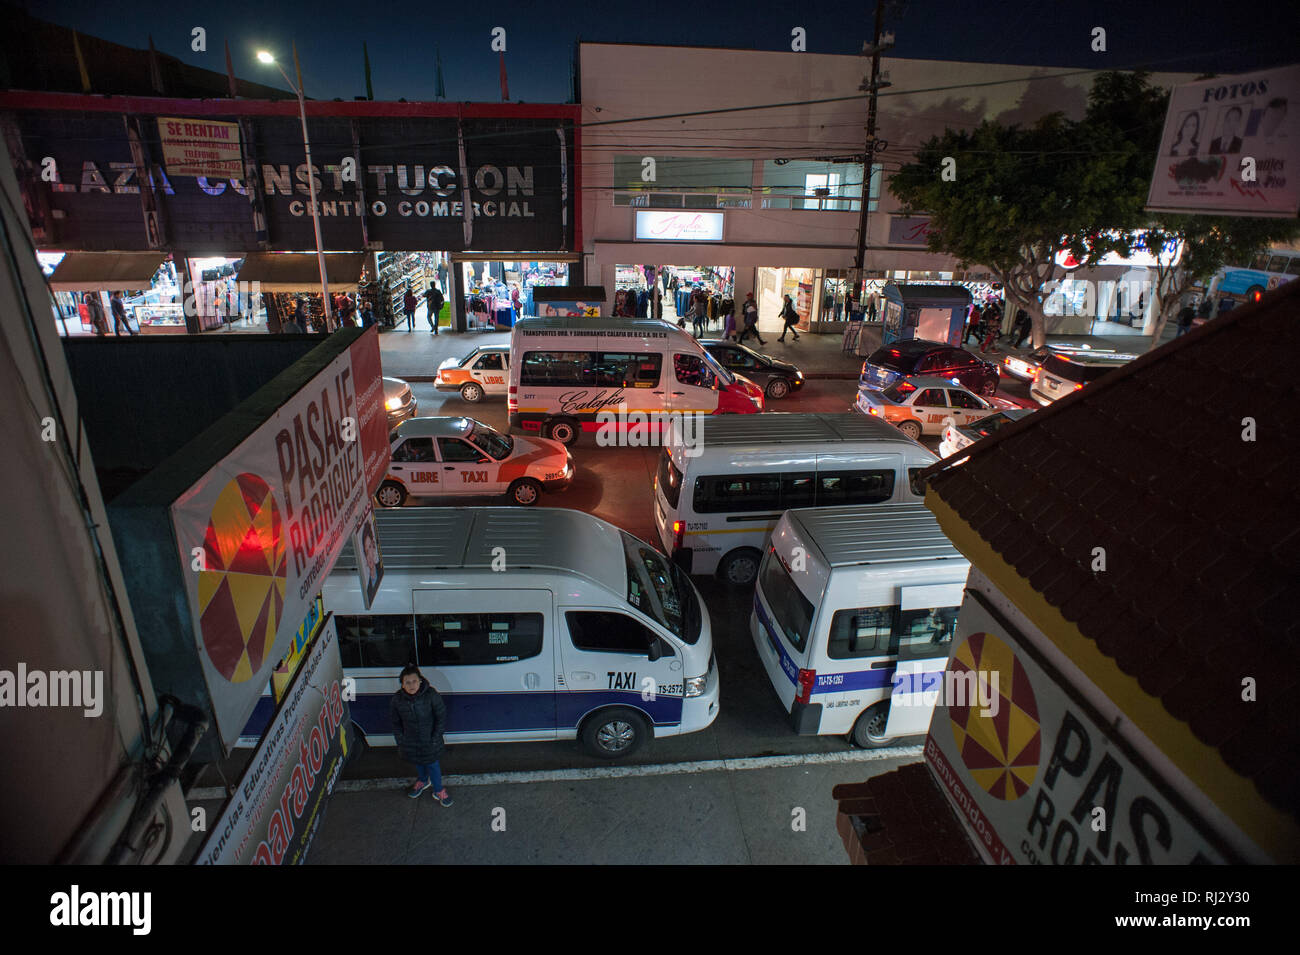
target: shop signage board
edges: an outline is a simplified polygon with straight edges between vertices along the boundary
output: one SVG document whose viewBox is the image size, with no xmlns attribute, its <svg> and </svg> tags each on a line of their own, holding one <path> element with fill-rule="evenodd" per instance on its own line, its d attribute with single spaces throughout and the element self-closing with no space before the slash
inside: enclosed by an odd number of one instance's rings
<svg viewBox="0 0 1300 955">
<path fill-rule="evenodd" d="M 220 737 L 229 748 L 247 722 L 278 661 L 284 657 L 322 584 L 387 470 L 389 455 L 388 428 L 384 408 L 377 332 L 372 328 L 359 338 L 172 504 L 170 511 L 198 652 Z"/>
<path fill-rule="evenodd" d="M 1110 252 L 1103 254 L 1093 267 L 1112 266 L 1131 268 L 1154 268 L 1158 266 L 1168 267 L 1178 264 L 1184 247 L 1181 239 L 1169 240 L 1158 252 L 1145 246 L 1147 232 L 1138 229 L 1135 246 L 1127 257 L 1117 252 Z M 1068 248 L 1058 251 L 1055 257 L 1056 265 L 1066 271 L 1080 267 L 1081 263 Z"/>
<path fill-rule="evenodd" d="M 1116 739 L 1112 728 L 1101 723 L 1029 654 L 1025 637 L 1001 623 L 969 592 L 963 604 L 943 685 L 937 700 L 925 746 L 926 762 L 985 862 L 992 864 L 1160 864 L 1223 863 L 1224 857 L 1203 834 L 1206 826 L 1178 807 L 1151 768 L 1138 762 Z M 967 684 L 983 688 L 976 691 L 962 691 Z"/>
<path fill-rule="evenodd" d="M 208 254 L 238 254 L 260 247 L 249 190 L 256 187 L 264 212 L 267 244 L 272 251 L 302 251 L 316 248 L 308 181 L 314 180 L 322 237 L 327 249 L 364 251 L 362 213 L 371 248 L 467 250 L 464 223 L 468 198 L 474 250 L 566 251 L 573 246 L 573 190 L 566 188 L 566 160 L 574 151 L 574 132 L 568 119 L 465 117 L 465 161 L 462 166 L 455 118 L 371 116 L 356 118 L 317 116 L 308 119 L 314 165 L 310 173 L 304 161 L 301 123 L 297 117 L 249 117 L 240 161 L 238 126 L 227 116 L 209 121 L 160 116 L 144 126 L 155 138 L 145 144 L 154 162 L 151 173 L 168 225 L 166 249 Z M 140 181 L 120 115 L 46 112 L 15 113 L 25 154 L 32 165 L 24 184 L 34 211 L 45 201 L 56 215 L 48 224 L 60 249 L 143 251 L 152 247 L 140 215 Z M 44 157 L 54 158 L 54 181 L 41 179 Z M 205 130 L 210 144 L 199 147 L 182 145 Z M 232 128 L 232 140 L 218 143 L 216 130 Z"/>
<path fill-rule="evenodd" d="M 635 240 L 642 241 L 722 242 L 723 238 L 724 213 L 716 212 L 636 210 Z"/>
<path fill-rule="evenodd" d="M 157 123 L 164 164 L 169 175 L 176 177 L 184 176 L 225 178 L 242 178 L 244 173 L 240 144 L 240 131 L 237 123 L 170 117 L 159 117 Z"/>
<path fill-rule="evenodd" d="M 236 790 L 227 803 L 196 860 L 196 864 L 262 865 L 303 864 L 329 798 L 354 743 L 350 712 L 343 689 L 343 672 L 335 620 L 328 616 L 249 764 Z"/>
<path fill-rule="evenodd" d="M 931 231 L 929 217 L 914 217 L 890 216 L 888 244 L 892 246 L 913 246 L 919 248 L 927 247 L 929 235 Z"/>
<path fill-rule="evenodd" d="M 1228 76 L 1176 86 L 1172 92 L 1146 209 L 1153 211 L 1265 217 L 1293 217 L 1300 209 L 1300 110 L 1296 107 L 1300 92 L 1300 65 Z"/>
</svg>

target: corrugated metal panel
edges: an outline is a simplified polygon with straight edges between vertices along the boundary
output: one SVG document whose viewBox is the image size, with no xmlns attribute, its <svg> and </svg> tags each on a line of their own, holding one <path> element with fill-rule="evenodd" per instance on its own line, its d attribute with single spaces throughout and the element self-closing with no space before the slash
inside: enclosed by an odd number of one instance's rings
<svg viewBox="0 0 1300 955">
<path fill-rule="evenodd" d="M 933 514 L 922 504 L 865 505 L 790 510 L 789 515 L 801 539 L 815 541 L 830 566 L 902 561 L 943 559 L 966 560 L 944 534 Z"/>
<path fill-rule="evenodd" d="M 700 439 L 704 447 L 761 446 L 800 442 L 837 443 L 848 441 L 887 441 L 900 444 L 914 444 L 890 424 L 873 417 L 854 413 L 830 414 L 764 413 L 751 415 L 707 416 L 700 424 Z"/>
<path fill-rule="evenodd" d="M 124 291 L 149 289 L 155 274 L 166 257 L 165 252 L 72 252 L 63 258 L 49 279 L 49 285 L 52 291 L 119 290 Z"/>
</svg>

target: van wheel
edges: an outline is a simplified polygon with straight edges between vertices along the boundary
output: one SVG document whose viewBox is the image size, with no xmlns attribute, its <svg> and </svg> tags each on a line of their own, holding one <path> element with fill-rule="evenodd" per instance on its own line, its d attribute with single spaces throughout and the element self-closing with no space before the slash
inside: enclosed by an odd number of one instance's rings
<svg viewBox="0 0 1300 955">
<path fill-rule="evenodd" d="M 547 422 L 543 428 L 543 436 L 557 441 L 566 446 L 571 446 L 576 442 L 579 432 L 577 427 L 571 419 L 559 418 Z"/>
<path fill-rule="evenodd" d="M 767 397 L 776 400 L 782 399 L 789 394 L 790 388 L 788 381 L 782 378 L 774 378 L 768 385 L 766 389 Z"/>
<path fill-rule="evenodd" d="M 850 735 L 854 744 L 865 749 L 881 748 L 890 744 L 893 740 L 889 737 L 884 736 L 889 710 L 889 704 L 886 700 L 869 708 L 858 718 Z"/>
<path fill-rule="evenodd" d="M 730 553 L 723 558 L 718 567 L 718 576 L 729 585 L 740 587 L 751 585 L 756 578 L 758 567 L 761 560 L 761 552 L 750 548 L 741 548 Z"/>
<path fill-rule="evenodd" d="M 584 746 L 589 754 L 604 759 L 615 759 L 630 755 L 642 745 L 649 732 L 644 718 L 634 711 L 626 708 L 611 708 L 594 715 L 585 722 L 581 736 Z"/>
<path fill-rule="evenodd" d="M 403 505 L 407 495 L 405 488 L 399 482 L 385 481 L 375 494 L 376 501 L 383 507 L 399 507 Z"/>
<path fill-rule="evenodd" d="M 473 383 L 467 383 L 460 389 L 460 395 L 465 402 L 475 403 L 479 402 L 483 397 L 483 391 L 480 385 Z"/>
<path fill-rule="evenodd" d="M 995 378 L 985 380 L 980 389 L 980 394 L 987 397 L 993 396 L 997 392 L 998 380 Z"/>
<path fill-rule="evenodd" d="M 915 441 L 920 439 L 922 431 L 920 424 L 914 421 L 905 421 L 897 426 L 900 432 L 910 439 Z"/>
<path fill-rule="evenodd" d="M 523 506 L 529 506 L 535 504 L 540 497 L 543 488 L 535 479 L 526 478 L 517 480 L 510 485 L 508 492 L 509 498 L 513 503 Z"/>
</svg>

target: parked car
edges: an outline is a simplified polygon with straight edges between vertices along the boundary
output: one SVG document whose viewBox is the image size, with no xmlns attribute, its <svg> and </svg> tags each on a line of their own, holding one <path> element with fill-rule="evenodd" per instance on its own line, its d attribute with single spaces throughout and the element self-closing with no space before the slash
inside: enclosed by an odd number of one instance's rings
<svg viewBox="0 0 1300 955">
<path fill-rule="evenodd" d="M 383 391 L 388 423 L 390 431 L 403 421 L 414 417 L 417 413 L 418 404 L 408 383 L 400 378 L 383 377 Z"/>
<path fill-rule="evenodd" d="M 440 364 L 434 388 L 439 391 L 458 391 L 465 401 L 475 403 L 481 401 L 485 395 L 504 395 L 508 392 L 510 344 L 478 346 L 463 358 L 448 358 Z"/>
<path fill-rule="evenodd" d="M 992 398 L 986 399 L 947 379 L 926 376 L 898 380 L 882 391 L 860 389 L 854 411 L 880 417 L 892 424 L 911 439 L 918 440 L 922 434 L 937 434 L 942 431 L 945 421 L 950 418 L 959 424 L 966 424 L 1018 406 L 1004 399 Z"/>
<path fill-rule="evenodd" d="M 1051 354 L 1078 354 L 1084 356 L 1114 354 L 1113 349 L 1095 349 L 1085 345 L 1076 346 L 1061 344 L 1047 344 L 1024 354 L 1009 353 L 1002 360 L 1002 371 L 1024 381 L 1032 382 L 1043 361 Z"/>
<path fill-rule="evenodd" d="M 1036 374 L 1030 389 L 1031 396 L 1039 405 L 1046 406 L 1058 399 L 1079 390 L 1133 360 L 1136 355 L 1107 352 L 1090 353 L 1075 352 L 1067 354 L 1052 354 L 1046 358 Z"/>
<path fill-rule="evenodd" d="M 917 339 L 896 342 L 880 348 L 864 361 L 859 381 L 860 390 L 879 391 L 901 379 L 920 376 L 956 380 L 963 386 L 974 393 L 987 396 L 995 394 L 999 384 L 998 365 L 957 347 L 938 342 Z"/>
<path fill-rule="evenodd" d="M 803 373 L 791 363 L 756 352 L 743 345 L 723 340 L 705 339 L 698 342 L 728 371 L 742 375 L 761 386 L 769 399 L 780 399 L 803 388 L 805 381 Z"/>
<path fill-rule="evenodd" d="M 968 424 L 960 424 L 951 418 L 945 421 L 938 451 L 940 458 L 946 458 L 967 447 L 976 441 L 993 433 L 1010 422 L 1018 420 L 1032 413 L 1036 409 L 1021 408 L 1005 410 L 985 417 Z"/>
<path fill-rule="evenodd" d="M 561 491 L 571 483 L 574 472 L 573 456 L 560 442 L 533 436 L 523 437 L 504 434 L 470 417 L 417 417 L 401 423 L 390 436 L 391 458 L 388 473 L 374 497 L 383 507 L 400 507 L 409 496 L 430 497 L 436 496 L 457 497 L 507 495 L 514 504 L 535 505 L 543 491 Z"/>
</svg>

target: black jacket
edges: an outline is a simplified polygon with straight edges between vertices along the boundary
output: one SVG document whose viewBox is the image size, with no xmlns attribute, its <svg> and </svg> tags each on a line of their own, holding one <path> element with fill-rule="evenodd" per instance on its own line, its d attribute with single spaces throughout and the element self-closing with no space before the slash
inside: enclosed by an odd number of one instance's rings
<svg viewBox="0 0 1300 955">
<path fill-rule="evenodd" d="M 402 758 L 415 764 L 428 764 L 439 760 L 444 748 L 443 736 L 446 728 L 446 707 L 439 693 L 422 676 L 420 688 L 413 696 L 400 689 L 392 696 L 390 704 L 390 717 L 397 746 Z"/>
</svg>

